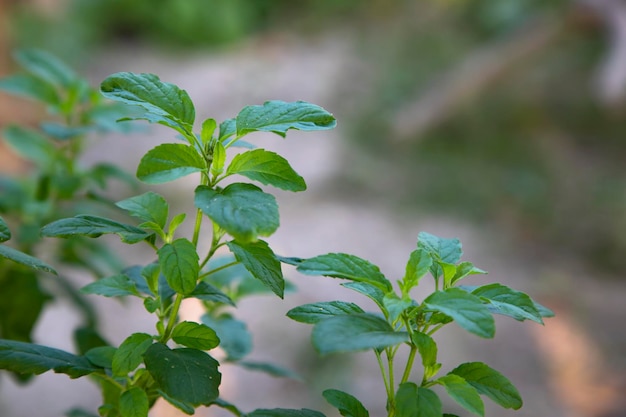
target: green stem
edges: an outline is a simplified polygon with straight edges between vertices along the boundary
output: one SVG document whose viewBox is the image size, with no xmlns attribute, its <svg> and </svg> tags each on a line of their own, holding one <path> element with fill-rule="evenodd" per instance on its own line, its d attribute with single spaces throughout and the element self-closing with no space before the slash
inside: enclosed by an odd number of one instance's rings
<svg viewBox="0 0 626 417">
<path fill-rule="evenodd" d="M 440 323 L 442 324 L 439 324 L 432 329 L 426 333 L 429 337 L 430 336 L 443 327 L 446 324 Z"/>
<path fill-rule="evenodd" d="M 176 323 L 176 319 L 183 299 L 184 298 L 183 294 L 178 293 L 175 300 L 170 312 L 170 315 L 167 326 L 160 341 L 160 342 L 165 344 L 169 339 L 172 331 Z"/>
<path fill-rule="evenodd" d="M 410 376 L 411 371 L 413 366 L 415 357 L 417 352 L 417 347 L 413 344 L 412 343 L 411 348 L 405 369 L 401 380 L 401 384 L 407 382 Z"/>
<path fill-rule="evenodd" d="M 391 395 L 390 393 L 392 389 L 392 388 L 389 383 L 385 369 L 380 352 L 376 351 L 375 350 L 375 354 L 377 358 L 377 359 L 385 387 L 388 399 Z"/>
<path fill-rule="evenodd" d="M 202 217 L 203 213 L 202 213 L 201 209 L 197 209 L 196 212 L 196 216 L 195 220 L 194 231 L 192 241 L 193 245 L 197 247 L 202 221 Z"/>
<path fill-rule="evenodd" d="M 238 261 L 234 261 L 232 262 L 224 265 L 204 273 L 199 276 L 199 279 L 202 279 L 210 275 L 235 265 L 239 264 L 239 262 Z"/>
</svg>

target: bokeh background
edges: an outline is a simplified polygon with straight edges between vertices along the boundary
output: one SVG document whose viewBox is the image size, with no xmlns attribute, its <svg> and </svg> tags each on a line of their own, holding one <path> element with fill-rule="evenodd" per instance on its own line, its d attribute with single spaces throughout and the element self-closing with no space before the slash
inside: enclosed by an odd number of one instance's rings
<svg viewBox="0 0 626 417">
<path fill-rule="evenodd" d="M 259 134 L 259 143 L 284 155 L 305 178 L 310 188 L 304 195 L 279 194 L 282 227 L 272 241 L 284 253 L 304 257 L 332 251 L 354 253 L 380 266 L 391 279 L 401 276 L 419 231 L 463 239 L 467 259 L 490 272 L 488 278 L 526 291 L 558 313 L 543 326 L 499 320 L 496 341 L 476 340 L 455 327 L 443 333 L 440 348 L 443 364 L 483 359 L 504 373 L 519 387 L 526 405 L 516 413 L 489 407 L 488 416 L 626 417 L 626 278 L 626 3 L 620 0 L 301 0 L 0 0 L 0 77 L 17 69 L 9 53 L 19 47 L 39 47 L 60 56 L 97 85 L 108 74 L 119 71 L 151 72 L 188 90 L 200 116 L 221 120 L 235 115 L 242 106 L 270 99 L 307 100 L 331 110 L 340 122 L 336 132 L 311 135 L 290 134 L 286 140 Z M 327 411 L 320 392 L 329 386 L 352 392 L 371 408 L 373 417 L 384 412 L 384 390 L 377 378 L 373 355 L 319 357 L 309 346 L 309 329 L 282 317 L 290 307 L 307 302 L 354 298 L 328 279 L 289 275 L 300 290 L 281 303 L 265 297 L 252 298 L 236 312 L 254 328 L 256 358 L 277 359 L 303 375 L 307 384 L 226 368 L 225 397 L 247 409 L 259 407 L 309 407 Z M 0 374 L 0 417 L 56 417 L 72 406 L 97 406 L 98 394 L 88 381 L 47 374 L 22 387 Z M 116 161 L 132 172 L 143 152 L 172 137 L 166 130 L 152 128 L 133 137 L 112 136 L 95 138 L 83 162 Z M 94 299 L 99 310 L 107 311 L 106 332 L 118 344 L 129 333 L 153 326 L 138 306 Z M 36 330 L 39 343 L 68 349 L 74 312 L 62 303 L 50 304 Z M 43 115 L 42 109 L 0 93 L 0 127 L 9 123 L 35 124 Z M 0 152 L 0 171 L 21 176 L 29 166 L 3 147 Z M 180 199 L 181 210 L 192 206 L 186 199 L 194 185 L 181 182 L 156 190 Z M 161 406 L 154 416 L 174 416 L 177 412 Z M 197 415 L 216 415 L 201 409 Z"/>
</svg>

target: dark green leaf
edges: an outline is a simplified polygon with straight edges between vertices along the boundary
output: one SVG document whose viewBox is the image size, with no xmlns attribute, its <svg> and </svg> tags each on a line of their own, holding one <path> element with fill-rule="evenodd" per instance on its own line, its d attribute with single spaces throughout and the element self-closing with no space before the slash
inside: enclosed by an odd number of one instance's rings
<svg viewBox="0 0 626 417">
<path fill-rule="evenodd" d="M 257 105 L 245 107 L 237 116 L 236 123 L 237 135 L 241 136 L 249 132 L 258 131 L 273 132 L 285 138 L 287 130 L 292 129 L 306 131 L 325 130 L 334 128 L 336 125 L 336 121 L 332 114 L 329 113 L 321 107 L 301 101 L 293 102 L 277 101 L 267 101 L 261 106 Z"/>
<path fill-rule="evenodd" d="M 0 242 L 4 242 L 10 240 L 11 238 L 11 233 L 9 228 L 5 221 L 0 216 Z"/>
<path fill-rule="evenodd" d="M 365 313 L 358 305 L 349 302 L 335 301 L 330 301 L 328 302 L 321 302 L 302 305 L 294 308 L 287 312 L 287 316 L 292 319 L 299 322 L 311 324 L 314 324 L 326 319 L 340 315 Z"/>
<path fill-rule="evenodd" d="M 15 55 L 15 59 L 25 69 L 32 74 L 37 76 L 51 84 L 68 88 L 76 81 L 77 76 L 73 70 L 53 55 L 42 50 L 30 49 L 25 49 L 18 51 Z"/>
<path fill-rule="evenodd" d="M 202 318 L 202 322 L 214 329 L 220 340 L 220 348 L 224 350 L 227 355 L 227 360 L 232 361 L 236 361 L 247 355 L 252 350 L 252 337 L 246 327 L 245 323 L 231 317 L 225 316 L 217 318 L 213 318 L 205 314 Z"/>
<path fill-rule="evenodd" d="M 275 409 L 258 409 L 246 415 L 249 417 L 326 417 L 321 413 L 320 412 L 308 409 L 282 409 L 279 408 Z"/>
<path fill-rule="evenodd" d="M 145 391 L 138 387 L 132 387 L 121 394 L 119 402 L 119 411 L 121 417 L 147 417 L 150 406 L 148 397 Z"/>
<path fill-rule="evenodd" d="M 384 311 L 386 311 L 390 322 L 394 324 L 402 314 L 404 312 L 408 309 L 414 306 L 416 304 L 410 298 L 406 297 L 401 298 L 397 296 L 394 292 L 390 292 L 384 296 L 383 301 Z"/>
<path fill-rule="evenodd" d="M 277 295 L 282 298 L 284 294 L 285 283 L 281 268 L 281 264 L 276 258 L 274 254 L 265 241 L 260 240 L 252 243 L 244 243 L 233 241 L 227 243 L 228 247 L 235 257 L 254 277 L 260 281 L 270 289 Z"/>
<path fill-rule="evenodd" d="M 259 371 L 275 377 L 283 377 L 292 379 L 302 381 L 302 377 L 293 371 L 274 364 L 262 362 L 243 361 L 239 361 L 238 364 L 248 370 L 255 371 Z"/>
<path fill-rule="evenodd" d="M 312 337 L 314 347 L 322 354 L 384 348 L 406 342 L 409 338 L 406 332 L 395 332 L 391 326 L 383 319 L 372 314 L 362 313 L 363 314 L 339 315 L 319 322 L 314 326 Z"/>
<path fill-rule="evenodd" d="M 102 372 L 101 368 L 95 366 L 84 357 L 75 355 L 61 350 L 34 344 L 22 342 L 0 339 L 0 369 L 8 370 L 14 372 L 22 374 L 40 374 L 51 370 L 57 373 L 67 374 L 72 379 L 91 374 Z"/>
<path fill-rule="evenodd" d="M 431 367 L 437 365 L 437 355 L 438 349 L 436 344 L 434 340 L 428 335 L 424 333 L 418 332 L 414 332 L 412 335 L 412 339 L 413 343 L 417 346 L 419 354 L 420 354 L 424 368 Z"/>
<path fill-rule="evenodd" d="M 485 338 L 492 338 L 495 333 L 495 325 L 494 320 L 489 310 L 478 297 L 457 288 L 451 288 L 444 291 L 437 291 L 425 299 L 423 303 L 427 309 L 440 312 L 454 319 L 459 326 L 472 333 Z"/>
<path fill-rule="evenodd" d="M 543 324 L 542 316 L 535 306 L 534 302 L 527 294 L 517 291 L 498 283 L 491 284 L 479 287 L 472 291 L 472 294 L 482 298 L 488 302 L 487 306 L 491 312 L 511 317 L 519 321 L 530 320 Z"/>
<path fill-rule="evenodd" d="M 121 274 L 120 274 L 100 279 L 81 288 L 81 292 L 87 294 L 95 294 L 107 297 L 114 297 L 134 295 L 139 295 L 135 284 L 128 276 Z"/>
<path fill-rule="evenodd" d="M 0 89 L 9 93 L 12 94 L 40 101 L 54 107 L 58 106 L 60 101 L 59 95 L 54 87 L 47 82 L 43 80 L 28 74 L 18 74 L 0 79 Z"/>
<path fill-rule="evenodd" d="M 455 276 L 451 279 L 451 284 L 454 284 L 461 279 L 465 278 L 467 276 L 477 274 L 487 274 L 487 272 L 481 269 L 476 267 L 470 262 L 461 262 L 457 267 Z"/>
<path fill-rule="evenodd" d="M 428 388 L 419 387 L 414 383 L 409 382 L 400 384 L 396 396 L 396 417 L 442 417 L 442 405 L 440 400 L 436 393 Z"/>
<path fill-rule="evenodd" d="M 417 249 L 411 253 L 409 261 L 407 263 L 405 275 L 403 281 L 403 292 L 406 293 L 412 288 L 418 285 L 420 280 L 429 270 L 433 262 L 432 258 L 429 253 L 429 252 L 423 249 Z"/>
<path fill-rule="evenodd" d="M 461 242 L 457 239 L 447 239 L 438 237 L 425 232 L 420 232 L 418 236 L 418 247 L 431 253 L 435 259 L 450 264 L 456 264 L 460 259 L 462 255 L 462 247 Z M 431 267 L 431 272 L 436 279 L 437 279 L 444 274 L 440 265 L 435 262 Z"/>
<path fill-rule="evenodd" d="M 365 260 L 353 255 L 338 253 L 331 253 L 304 260 L 297 266 L 297 270 L 302 273 L 308 275 L 322 275 L 337 278 L 347 279 L 352 281 L 368 283 L 377 287 L 386 293 L 392 290 L 391 284 L 380 271 L 378 267 Z"/>
<path fill-rule="evenodd" d="M 143 356 L 147 349 L 153 344 L 153 340 L 150 335 L 143 333 L 134 333 L 123 341 L 115 353 L 112 360 L 112 368 L 114 376 L 124 377 L 137 368 L 143 361 Z"/>
<path fill-rule="evenodd" d="M 195 412 L 195 406 L 184 401 L 181 401 L 171 397 L 165 392 L 161 390 L 157 390 L 157 393 L 161 396 L 168 402 L 183 412 L 188 415 L 193 415 Z"/>
<path fill-rule="evenodd" d="M 235 304 L 228 295 L 225 294 L 218 289 L 211 285 L 205 282 L 200 282 L 196 287 L 192 293 L 187 296 L 191 297 L 206 301 L 214 302 L 218 303 L 225 304 L 235 307 Z"/>
<path fill-rule="evenodd" d="M 328 389 L 323 392 L 323 395 L 327 402 L 339 410 L 340 414 L 345 417 L 369 417 L 369 413 L 359 400 L 353 396 L 345 392 L 333 389 Z"/>
<path fill-rule="evenodd" d="M 458 375 L 473 386 L 479 393 L 487 396 L 502 407 L 506 408 L 519 409 L 523 403 L 520 394 L 510 381 L 499 372 L 480 362 L 463 363 L 448 374 Z"/>
<path fill-rule="evenodd" d="M 243 242 L 248 242 L 257 240 L 259 236 L 269 236 L 275 232 L 279 225 L 279 219 L 278 206 L 274 197 L 264 192 L 259 188 L 251 184 L 235 183 L 218 192 L 206 186 L 199 186 L 195 193 L 195 206 L 199 209 L 218 225 L 237 240 Z"/>
<path fill-rule="evenodd" d="M 484 404 L 476 388 L 475 388 L 461 377 L 453 374 L 449 374 L 437 379 L 436 382 L 444 386 L 449 396 L 461 406 L 470 412 L 479 416 L 484 416 Z"/>
<path fill-rule="evenodd" d="M 191 134 L 195 117 L 195 110 L 192 102 L 187 92 L 172 84 L 163 82 L 154 74 L 138 74 L 122 72 L 110 76 L 101 83 L 101 91 L 104 96 L 110 99 L 133 105 L 137 105 L 144 109 L 144 113 L 132 119 L 145 119 L 152 123 L 159 123 L 171 127 L 185 135 Z"/>
<path fill-rule="evenodd" d="M 172 181 L 196 172 L 202 172 L 207 170 L 206 162 L 197 152 L 194 148 L 188 145 L 168 143 L 169 144 L 162 144 L 148 151 L 142 158 L 139 164 L 136 175 L 142 181 L 151 184 L 158 184 Z"/>
<path fill-rule="evenodd" d="M 117 222 L 113 220 L 95 216 L 83 215 L 78 215 L 74 217 L 58 220 L 47 225 L 41 229 L 41 235 L 45 237 L 68 237 L 78 235 L 95 238 L 103 234 L 115 234 L 119 236 L 123 242 L 131 244 L 142 241 L 152 235 L 139 228 L 130 225 Z"/>
<path fill-rule="evenodd" d="M 35 131 L 18 126 L 9 126 L 2 131 L 3 136 L 8 145 L 17 153 L 22 157 L 38 164 L 42 168 L 46 167 L 55 159 L 57 151 L 50 141 Z"/>
<path fill-rule="evenodd" d="M 219 346 L 220 340 L 215 331 L 206 325 L 188 321 L 184 321 L 177 324 L 172 333 L 172 338 L 176 343 L 191 348 L 202 350 L 209 350 Z"/>
<path fill-rule="evenodd" d="M 289 191 L 302 191 L 306 190 L 306 185 L 304 179 L 293 170 L 286 159 L 275 153 L 261 149 L 257 149 L 236 155 L 230 164 L 226 172 L 226 175 L 239 174 L 267 185 L 271 185 Z"/>
<path fill-rule="evenodd" d="M 174 241 L 170 244 L 166 244 L 159 249 L 157 253 L 162 274 L 164 275 L 170 287 L 175 291 L 185 295 L 189 295 L 195 290 L 197 283 L 199 271 L 199 257 L 193 244 L 187 239 L 182 238 Z"/>
<path fill-rule="evenodd" d="M 92 166 L 88 174 L 89 179 L 97 183 L 100 188 L 105 189 L 109 180 L 112 179 L 116 179 L 134 188 L 134 187 L 138 186 L 134 176 L 116 165 L 107 163 L 99 163 Z"/>
<path fill-rule="evenodd" d="M 129 212 L 129 214 L 148 222 L 153 222 L 159 225 L 161 229 L 165 228 L 168 217 L 169 206 L 166 200 L 160 195 L 151 191 L 143 194 L 120 201 L 116 203 L 117 206 Z"/>
<path fill-rule="evenodd" d="M 554 317 L 555 313 L 550 309 L 534 301 L 533 302 L 535 307 L 540 314 L 543 318 L 547 318 Z"/>
<path fill-rule="evenodd" d="M 34 269 L 47 272 L 52 273 L 56 275 L 58 273 L 51 266 L 41 260 L 34 257 L 25 253 L 4 245 L 0 245 L 0 257 L 12 260 L 12 261 L 29 267 Z"/>
<path fill-rule="evenodd" d="M 66 413 L 65 417 L 100 417 L 97 415 L 89 412 L 82 409 L 77 408 L 73 408 L 75 409 L 72 409 Z"/>
<path fill-rule="evenodd" d="M 113 357 L 117 349 L 111 346 L 100 346 L 91 349 L 86 352 L 85 357 L 93 364 L 98 367 L 111 369 Z"/>
<path fill-rule="evenodd" d="M 234 118 L 223 120 L 219 127 L 219 141 L 223 143 L 227 139 L 236 133 L 236 122 Z"/>
<path fill-rule="evenodd" d="M 195 349 L 184 348 L 170 350 L 165 344 L 155 343 L 147 350 L 144 356 L 146 367 L 155 381 L 158 387 L 172 399 L 196 406 L 209 404 L 218 398 L 221 375 L 218 369 L 218 362 L 206 353 Z"/>
<path fill-rule="evenodd" d="M 362 294 L 366 296 L 376 303 L 381 310 L 385 308 L 384 305 L 384 292 L 376 286 L 363 282 L 350 282 L 346 283 L 342 283 L 341 285 L 346 288 L 353 290 Z"/>
</svg>

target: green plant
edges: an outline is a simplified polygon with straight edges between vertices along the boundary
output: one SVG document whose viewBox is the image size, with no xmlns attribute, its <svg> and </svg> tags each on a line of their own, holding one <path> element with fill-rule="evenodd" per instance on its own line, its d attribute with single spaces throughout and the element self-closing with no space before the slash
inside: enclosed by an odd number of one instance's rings
<svg viewBox="0 0 626 417">
<path fill-rule="evenodd" d="M 461 278 L 483 272 L 468 262 L 460 262 L 461 246 L 457 239 L 443 239 L 424 233 L 420 234 L 417 248 L 411 255 L 397 292 L 376 266 L 351 254 L 327 254 L 308 259 L 278 256 L 262 238 L 272 235 L 280 225 L 276 198 L 250 182 L 224 182 L 235 175 L 288 191 L 304 191 L 307 185 L 282 156 L 246 143 L 241 138 L 253 132 L 272 132 L 284 137 L 289 129 L 312 131 L 332 129 L 336 123 L 333 116 L 321 107 L 304 102 L 271 101 L 242 109 L 236 117 L 218 124 L 214 119 L 203 120 L 199 134 L 194 133 L 195 107 L 185 91 L 150 74 L 117 73 L 104 80 L 100 91 L 109 99 L 140 107 L 140 112 L 126 119 L 141 119 L 171 127 L 183 141 L 158 145 L 141 158 L 136 177 L 149 184 L 160 184 L 195 173 L 199 183 L 193 197 L 196 210 L 191 236 L 180 236 L 179 227 L 185 220 L 185 213 L 171 214 L 166 198 L 152 191 L 117 202 L 118 207 L 140 220 L 138 226 L 84 213 L 45 225 L 40 232 L 47 237 L 97 237 L 104 234 L 116 234 L 126 244 L 146 243 L 154 252 L 155 260 L 145 265 L 134 266 L 85 286 L 82 292 L 109 297 L 138 297 L 155 319 L 156 334 L 134 333 L 116 347 L 99 340 L 83 356 L 19 341 L 0 340 L 0 367 L 19 373 L 41 373 L 52 370 L 75 378 L 90 375 L 102 388 L 103 404 L 98 411 L 101 417 L 145 417 L 157 399 L 163 398 L 189 415 L 199 406 L 220 406 L 239 416 L 262 417 L 319 417 L 323 414 L 309 409 L 258 409 L 247 413 L 220 397 L 220 363 L 208 352 L 219 346 L 226 354 L 225 361 L 289 377 L 289 372 L 275 365 L 245 361 L 251 341 L 244 324 L 232 316 L 232 309 L 242 297 L 264 290 L 283 298 L 286 284 L 280 263 L 294 265 L 300 273 L 346 279 L 344 286 L 366 295 L 376 303 L 383 315 L 367 313 L 356 304 L 337 301 L 310 304 L 293 309 L 287 314 L 294 320 L 313 324 L 313 344 L 321 354 L 373 349 L 380 364 L 388 401 L 388 416 L 443 416 L 440 400 L 431 387 L 438 384 L 470 412 L 484 415 L 480 394 L 485 394 L 504 407 L 519 408 L 522 400 L 510 381 L 483 363 L 462 364 L 444 376 L 435 378 L 441 366 L 437 361 L 437 347 L 431 335 L 452 321 L 480 337 L 493 337 L 494 331 L 492 312 L 540 322 L 552 313 L 523 294 L 499 284 L 476 287 L 458 286 Z M 368 411 L 352 395 L 336 390 L 326 390 L 323 396 L 345 416 L 369 416 Z M 178 320 L 180 305 L 187 298 L 200 299 L 206 310 L 201 323 Z M 411 298 L 411 292 L 428 271 L 434 276 L 437 290 L 420 302 Z M 410 350 L 406 367 L 399 381 L 394 377 L 394 359 L 399 348 L 406 345 Z M 411 382 L 411 369 L 419 353 L 425 372 L 417 382 Z M 210 246 L 201 253 L 199 242 L 208 228 Z M 228 150 L 242 146 L 244 150 L 227 159 Z M 74 414 L 93 416 L 82 410 Z"/>
</svg>

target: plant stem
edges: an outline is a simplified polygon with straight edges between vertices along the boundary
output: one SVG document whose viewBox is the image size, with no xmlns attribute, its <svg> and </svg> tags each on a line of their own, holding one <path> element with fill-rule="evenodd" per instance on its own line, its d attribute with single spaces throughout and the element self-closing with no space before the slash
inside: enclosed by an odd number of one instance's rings
<svg viewBox="0 0 626 417">
<path fill-rule="evenodd" d="M 404 383 L 408 381 L 413 365 L 417 350 L 416 346 L 412 344 L 411 348 L 405 369 L 400 384 Z"/>
<path fill-rule="evenodd" d="M 389 398 L 391 394 L 390 393 L 392 389 L 388 381 L 387 376 L 385 369 L 380 352 L 376 351 L 375 349 L 375 354 L 377 359 L 385 387 L 385 388 L 387 395 L 388 399 Z"/>
<path fill-rule="evenodd" d="M 196 215 L 194 229 L 192 241 L 193 245 L 197 247 L 197 246 L 199 239 L 199 235 L 201 227 L 202 221 L 202 213 L 201 209 L 197 209 L 196 211 Z"/>
<path fill-rule="evenodd" d="M 176 320 L 183 298 L 183 294 L 177 293 L 174 303 L 170 312 L 170 317 L 169 317 L 167 326 L 160 340 L 161 343 L 166 343 L 169 339 L 174 326 L 176 324 Z"/>
<path fill-rule="evenodd" d="M 199 278 L 202 279 L 210 275 L 235 265 L 239 264 L 239 262 L 238 261 L 234 261 L 216 268 L 200 275 Z"/>
</svg>

